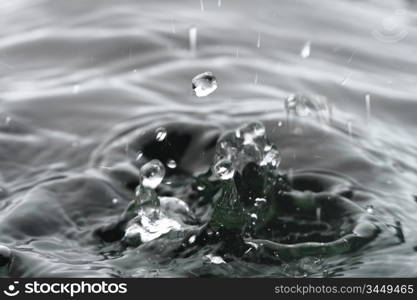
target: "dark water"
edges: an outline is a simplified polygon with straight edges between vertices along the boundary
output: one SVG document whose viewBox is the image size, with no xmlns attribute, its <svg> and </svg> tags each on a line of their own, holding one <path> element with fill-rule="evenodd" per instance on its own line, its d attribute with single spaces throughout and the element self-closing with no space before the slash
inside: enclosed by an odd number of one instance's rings
<svg viewBox="0 0 417 300">
<path fill-rule="evenodd" d="M 0 3 L 0 130 L 0 275 L 17 277 L 92 276 L 152 277 L 205 276 L 247 277 L 284 276 L 292 277 L 417 276 L 417 210 L 416 75 L 416 9 L 413 1 L 208 1 L 63 1 L 19 0 Z M 176 162 L 176 168 L 166 167 L 166 176 L 155 192 L 161 197 L 175 197 L 184 201 L 189 209 L 173 215 L 184 222 L 178 232 L 172 232 L 147 242 L 125 243 L 126 224 L 121 221 L 139 183 L 139 168 L 151 159 Z M 254 120 L 265 124 L 267 139 L 281 151 L 280 168 L 265 169 L 250 163 L 229 180 L 222 181 L 208 173 L 216 161 L 215 148 L 224 133 Z M 286 113 L 284 101 L 292 93 L 301 93 L 313 99 L 325 99 L 326 106 L 311 105 L 304 117 Z M 217 77 L 218 89 L 208 97 L 196 98 L 191 89 L 191 78 L 209 70 Z M 253 197 L 265 197 L 271 217 L 260 217 L 254 229 L 239 212 L 254 209 Z M 155 141 L 156 129 L 163 127 L 167 137 L 161 142 Z M 243 207 L 226 204 L 229 190 Z M 180 204 L 164 202 L 160 204 L 168 211 Z M 196 46 L 189 38 L 196 32 Z M 197 188 L 202 181 L 206 185 L 204 190 Z M 139 151 L 144 155 L 137 161 Z"/>
</svg>

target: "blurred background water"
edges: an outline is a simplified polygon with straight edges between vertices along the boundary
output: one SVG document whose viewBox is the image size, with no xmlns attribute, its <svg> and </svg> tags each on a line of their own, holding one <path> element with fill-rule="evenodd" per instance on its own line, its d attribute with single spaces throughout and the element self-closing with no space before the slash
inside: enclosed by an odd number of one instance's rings
<svg viewBox="0 0 417 300">
<path fill-rule="evenodd" d="M 417 276 L 417 146 L 416 137 L 417 105 L 417 14 L 415 1 L 306 0 L 254 1 L 223 0 L 141 1 L 126 0 L 112 1 L 14 0 L 1 2 L 0 10 L 0 244 L 11 249 L 13 260 L 0 271 L 2 276 L 137 276 L 143 277 L 198 276 L 312 276 L 316 277 L 369 276 Z M 131 249 L 121 253 L 106 250 L 109 246 L 91 238 L 91 230 L 122 213 L 132 194 L 106 177 L 119 164 L 131 159 L 140 147 L 130 150 L 127 141 L 163 126 L 178 132 L 189 132 L 208 140 L 226 129 L 259 119 L 276 131 L 275 140 L 282 153 L 282 171 L 323 170 L 335 172 L 362 187 L 367 200 L 359 203 L 388 222 L 400 224 L 405 239 L 383 236 L 352 253 L 327 257 L 307 257 L 280 265 L 238 261 L 226 264 L 211 264 L 204 261 L 202 252 L 186 258 L 171 258 L 162 262 L 152 259 L 146 251 Z M 313 117 L 303 117 L 303 125 L 295 131 L 289 128 L 283 99 L 294 93 L 318 95 L 326 98 L 333 122 L 323 124 Z M 207 168 L 211 155 L 201 155 L 198 138 L 191 138 L 191 154 L 177 157 L 178 169 L 195 174 Z M 219 88 L 208 97 L 196 98 L 191 88 L 191 78 L 206 70 L 215 73 Z M 126 149 L 123 155 L 114 149 Z"/>
</svg>

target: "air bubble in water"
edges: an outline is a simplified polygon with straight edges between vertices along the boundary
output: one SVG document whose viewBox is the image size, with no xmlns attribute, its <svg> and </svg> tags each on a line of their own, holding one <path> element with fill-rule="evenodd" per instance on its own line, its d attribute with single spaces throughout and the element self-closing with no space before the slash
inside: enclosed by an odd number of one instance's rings
<svg viewBox="0 0 417 300">
<path fill-rule="evenodd" d="M 204 97 L 209 95 L 214 92 L 217 88 L 218 86 L 217 81 L 215 77 L 212 72 L 205 72 L 195 76 L 192 80 L 192 88 L 194 92 L 194 94 L 198 97 Z"/>
<path fill-rule="evenodd" d="M 159 142 L 163 142 L 161 141 L 165 140 L 166 136 L 167 136 L 167 132 L 165 128 L 163 127 L 159 127 L 161 128 L 157 128 L 155 132 L 156 134 L 156 140 Z"/>
<path fill-rule="evenodd" d="M 303 58 L 308 58 L 310 56 L 311 50 L 311 41 L 307 41 L 304 45 L 300 53 L 300 56 Z"/>
<path fill-rule="evenodd" d="M 177 167 L 177 162 L 176 164 L 175 160 L 171 159 L 167 161 L 167 167 L 173 169 Z"/>
<path fill-rule="evenodd" d="M 155 159 L 150 161 L 141 167 L 140 171 L 140 175 L 141 183 L 144 187 L 155 189 L 162 181 L 165 175 L 165 168 L 163 164 L 158 160 Z"/>
<path fill-rule="evenodd" d="M 213 172 L 219 179 L 224 180 L 228 180 L 232 178 L 233 178 L 235 171 L 234 169 L 231 161 L 227 159 L 222 159 L 218 161 L 217 161 L 213 167 Z"/>
</svg>

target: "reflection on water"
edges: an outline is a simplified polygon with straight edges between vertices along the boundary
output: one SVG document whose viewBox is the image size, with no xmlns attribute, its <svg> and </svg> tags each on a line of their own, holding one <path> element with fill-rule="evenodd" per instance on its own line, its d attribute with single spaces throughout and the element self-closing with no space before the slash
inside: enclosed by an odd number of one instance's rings
<svg viewBox="0 0 417 300">
<path fill-rule="evenodd" d="M 416 215 L 417 145 L 415 141 L 416 81 L 415 42 L 417 38 L 415 1 L 287 1 L 189 0 L 179 3 L 172 1 L 77 1 L 19 0 L 1 2 L 0 11 L 0 276 L 138 276 L 142 277 L 203 276 L 314 276 L 416 276 L 415 265 L 417 260 Z"/>
</svg>

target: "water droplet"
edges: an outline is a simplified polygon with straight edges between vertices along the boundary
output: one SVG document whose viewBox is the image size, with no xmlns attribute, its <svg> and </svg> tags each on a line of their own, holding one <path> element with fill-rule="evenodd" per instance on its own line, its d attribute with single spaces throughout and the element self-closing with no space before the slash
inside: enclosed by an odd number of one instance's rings
<svg viewBox="0 0 417 300">
<path fill-rule="evenodd" d="M 282 127 L 283 124 L 282 121 L 279 121 L 278 123 L 278 127 Z"/>
<path fill-rule="evenodd" d="M 210 263 L 217 264 L 224 264 L 226 263 L 221 256 L 215 256 L 211 254 L 207 254 L 209 255 L 205 255 L 205 259 L 206 258 L 208 259 Z"/>
<path fill-rule="evenodd" d="M 213 168 L 213 172 L 219 179 L 224 180 L 228 180 L 232 178 L 233 178 L 235 171 L 234 169 L 231 161 L 227 159 L 222 159 L 218 161 L 217 161 L 214 166 Z"/>
<path fill-rule="evenodd" d="M 254 213 L 253 212 L 250 216 L 251 218 L 256 220 L 257 218 L 258 220 L 258 216 Z"/>
<path fill-rule="evenodd" d="M 257 48 L 260 48 L 261 46 L 261 35 L 262 34 L 258 33 L 257 46 Z"/>
<path fill-rule="evenodd" d="M 165 128 L 163 127 L 159 127 L 161 128 L 157 128 L 155 132 L 156 134 L 156 139 L 158 142 L 162 142 L 166 137 L 167 136 L 167 132 Z"/>
<path fill-rule="evenodd" d="M 189 243 L 191 244 L 195 242 L 196 240 L 196 235 L 192 235 L 188 240 Z"/>
<path fill-rule="evenodd" d="M 221 0 L 218 0 L 217 4 L 219 8 L 220 6 L 221 8 L 222 2 Z"/>
<path fill-rule="evenodd" d="M 197 185 L 197 189 L 198 191 L 202 191 L 205 190 L 205 186 L 199 185 Z"/>
<path fill-rule="evenodd" d="M 143 156 L 143 152 L 142 151 L 138 151 L 136 154 L 136 161 L 139 161 Z"/>
<path fill-rule="evenodd" d="M 113 198 L 112 200 L 112 204 L 116 204 L 120 201 L 116 198 Z"/>
<path fill-rule="evenodd" d="M 204 4 L 203 0 L 200 0 L 200 7 L 201 11 L 204 11 Z"/>
<path fill-rule="evenodd" d="M 192 80 L 192 88 L 194 92 L 197 97 L 205 97 L 209 95 L 214 92 L 217 88 L 218 86 L 217 81 L 215 77 L 212 72 L 205 72 L 195 76 Z"/>
<path fill-rule="evenodd" d="M 167 161 L 167 167 L 173 169 L 177 167 L 177 162 L 176 164 L 175 160 L 171 159 Z"/>
<path fill-rule="evenodd" d="M 255 207 L 258 207 L 267 203 L 267 200 L 265 198 L 261 198 L 259 197 L 255 199 Z"/>
<path fill-rule="evenodd" d="M 370 94 L 366 94 L 365 96 L 366 112 L 366 121 L 369 122 L 371 117 L 371 96 Z"/>
<path fill-rule="evenodd" d="M 374 211 L 374 207 L 372 205 L 368 205 L 367 207 L 366 205 L 366 211 L 370 214 L 372 214 Z"/>
<path fill-rule="evenodd" d="M 194 53 L 196 51 L 197 47 L 197 41 L 198 31 L 196 27 L 191 27 L 189 30 L 189 43 L 190 51 Z"/>
<path fill-rule="evenodd" d="M 300 51 L 300 56 L 303 58 L 308 58 L 310 56 L 311 50 L 311 41 L 307 41 L 302 48 L 301 53 Z"/>
<path fill-rule="evenodd" d="M 149 187 L 147 188 L 155 189 L 162 181 L 165 175 L 165 168 L 162 163 L 158 160 L 155 159 L 150 161 L 141 167 L 140 171 L 140 175 L 141 183 L 144 187 Z"/>
</svg>

